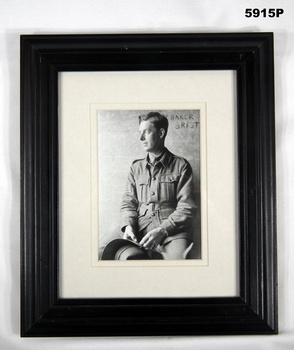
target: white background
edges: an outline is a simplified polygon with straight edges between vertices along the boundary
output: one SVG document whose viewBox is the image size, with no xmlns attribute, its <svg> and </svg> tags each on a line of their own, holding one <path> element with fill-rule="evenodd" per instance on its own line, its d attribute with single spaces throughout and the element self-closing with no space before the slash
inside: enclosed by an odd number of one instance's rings
<svg viewBox="0 0 294 350">
<path fill-rule="evenodd" d="M 252 1 L 232 0 L 212 1 L 180 0 L 117 0 L 0 0 L 0 151 L 0 199 L 0 346 L 1 350 L 68 349 L 194 349 L 237 349 L 294 349 L 294 298 L 293 287 L 294 283 L 293 224 L 294 220 L 293 183 L 294 163 L 292 159 L 294 140 L 293 98 L 294 94 L 294 0 L 268 1 L 260 0 Z M 275 35 L 276 122 L 277 164 L 279 284 L 279 316 L 280 334 L 276 336 L 173 337 L 128 338 L 102 339 L 97 338 L 23 339 L 19 338 L 19 229 L 20 223 L 19 204 L 20 192 L 19 187 L 20 171 L 19 162 L 20 135 L 19 120 L 19 34 L 102 33 L 217 32 L 243 32 L 273 31 Z M 285 12 L 280 18 L 246 18 L 244 14 L 245 8 L 283 8 Z"/>
</svg>

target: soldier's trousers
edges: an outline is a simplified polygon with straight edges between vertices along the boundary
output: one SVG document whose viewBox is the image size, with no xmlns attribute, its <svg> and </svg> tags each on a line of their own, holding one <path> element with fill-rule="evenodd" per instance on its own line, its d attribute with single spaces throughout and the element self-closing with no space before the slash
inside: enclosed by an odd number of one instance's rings
<svg viewBox="0 0 294 350">
<path fill-rule="evenodd" d="M 171 237 L 174 238 L 165 243 L 165 242 L 149 252 L 150 259 L 180 260 L 185 259 L 192 248 L 193 247 L 193 243 L 190 239 L 184 238 L 179 234 L 180 238 L 177 234 Z M 112 240 L 118 238 L 122 238 L 119 228 L 117 231 L 111 234 L 105 236 L 100 240 L 99 245 L 99 257 L 100 257 L 105 246 Z M 151 230 L 155 228 L 151 224 L 139 232 L 138 239 L 140 239 L 144 236 Z M 127 258 L 132 259 L 132 256 Z"/>
</svg>

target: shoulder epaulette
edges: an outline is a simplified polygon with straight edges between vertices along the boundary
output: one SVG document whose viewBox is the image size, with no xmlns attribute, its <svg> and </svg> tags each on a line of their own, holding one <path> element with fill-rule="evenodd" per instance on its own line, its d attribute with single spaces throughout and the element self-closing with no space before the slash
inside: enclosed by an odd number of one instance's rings
<svg viewBox="0 0 294 350">
<path fill-rule="evenodd" d="M 137 159 L 132 162 L 132 165 L 140 161 L 142 161 L 146 158 L 141 158 L 143 159 Z"/>
<path fill-rule="evenodd" d="M 174 158 L 181 160 L 185 163 L 189 162 L 187 160 L 187 159 L 181 156 L 176 155 L 172 155 L 174 156 Z"/>
</svg>

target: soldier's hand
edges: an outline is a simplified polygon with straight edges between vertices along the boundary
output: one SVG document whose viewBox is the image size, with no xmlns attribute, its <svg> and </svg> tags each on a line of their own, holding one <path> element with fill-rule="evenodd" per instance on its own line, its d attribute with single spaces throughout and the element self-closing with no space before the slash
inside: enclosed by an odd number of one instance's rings
<svg viewBox="0 0 294 350">
<path fill-rule="evenodd" d="M 124 239 L 130 239 L 134 241 L 135 242 L 137 242 L 137 239 L 132 227 L 128 225 L 129 226 L 126 226 L 123 236 Z"/>
<path fill-rule="evenodd" d="M 153 249 L 157 247 L 165 236 L 166 236 L 167 233 L 166 230 L 161 227 L 159 227 L 157 228 L 152 230 L 147 233 L 139 243 L 141 245 L 145 248 L 148 249 Z"/>
</svg>

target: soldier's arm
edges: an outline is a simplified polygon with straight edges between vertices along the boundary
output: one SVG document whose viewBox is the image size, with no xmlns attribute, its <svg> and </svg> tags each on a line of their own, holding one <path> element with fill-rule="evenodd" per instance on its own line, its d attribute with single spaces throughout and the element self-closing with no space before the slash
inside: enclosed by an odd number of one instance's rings
<svg viewBox="0 0 294 350">
<path fill-rule="evenodd" d="M 174 212 L 170 214 L 168 218 L 162 222 L 160 226 L 165 229 L 168 235 L 173 235 L 179 232 L 187 229 L 191 224 L 194 217 L 196 213 L 197 206 L 195 200 L 195 194 L 193 186 L 193 176 L 192 169 L 189 163 L 186 161 L 182 169 L 180 178 L 177 187 L 177 191 L 176 196 L 177 204 L 176 208 Z"/>
<path fill-rule="evenodd" d="M 132 167 L 131 167 L 127 180 L 125 192 L 124 192 L 121 204 L 121 229 L 124 233 L 127 230 L 127 235 L 132 229 L 133 233 L 136 229 L 138 220 L 138 201 L 134 176 Z M 128 226 L 131 227 L 127 229 Z"/>
</svg>

